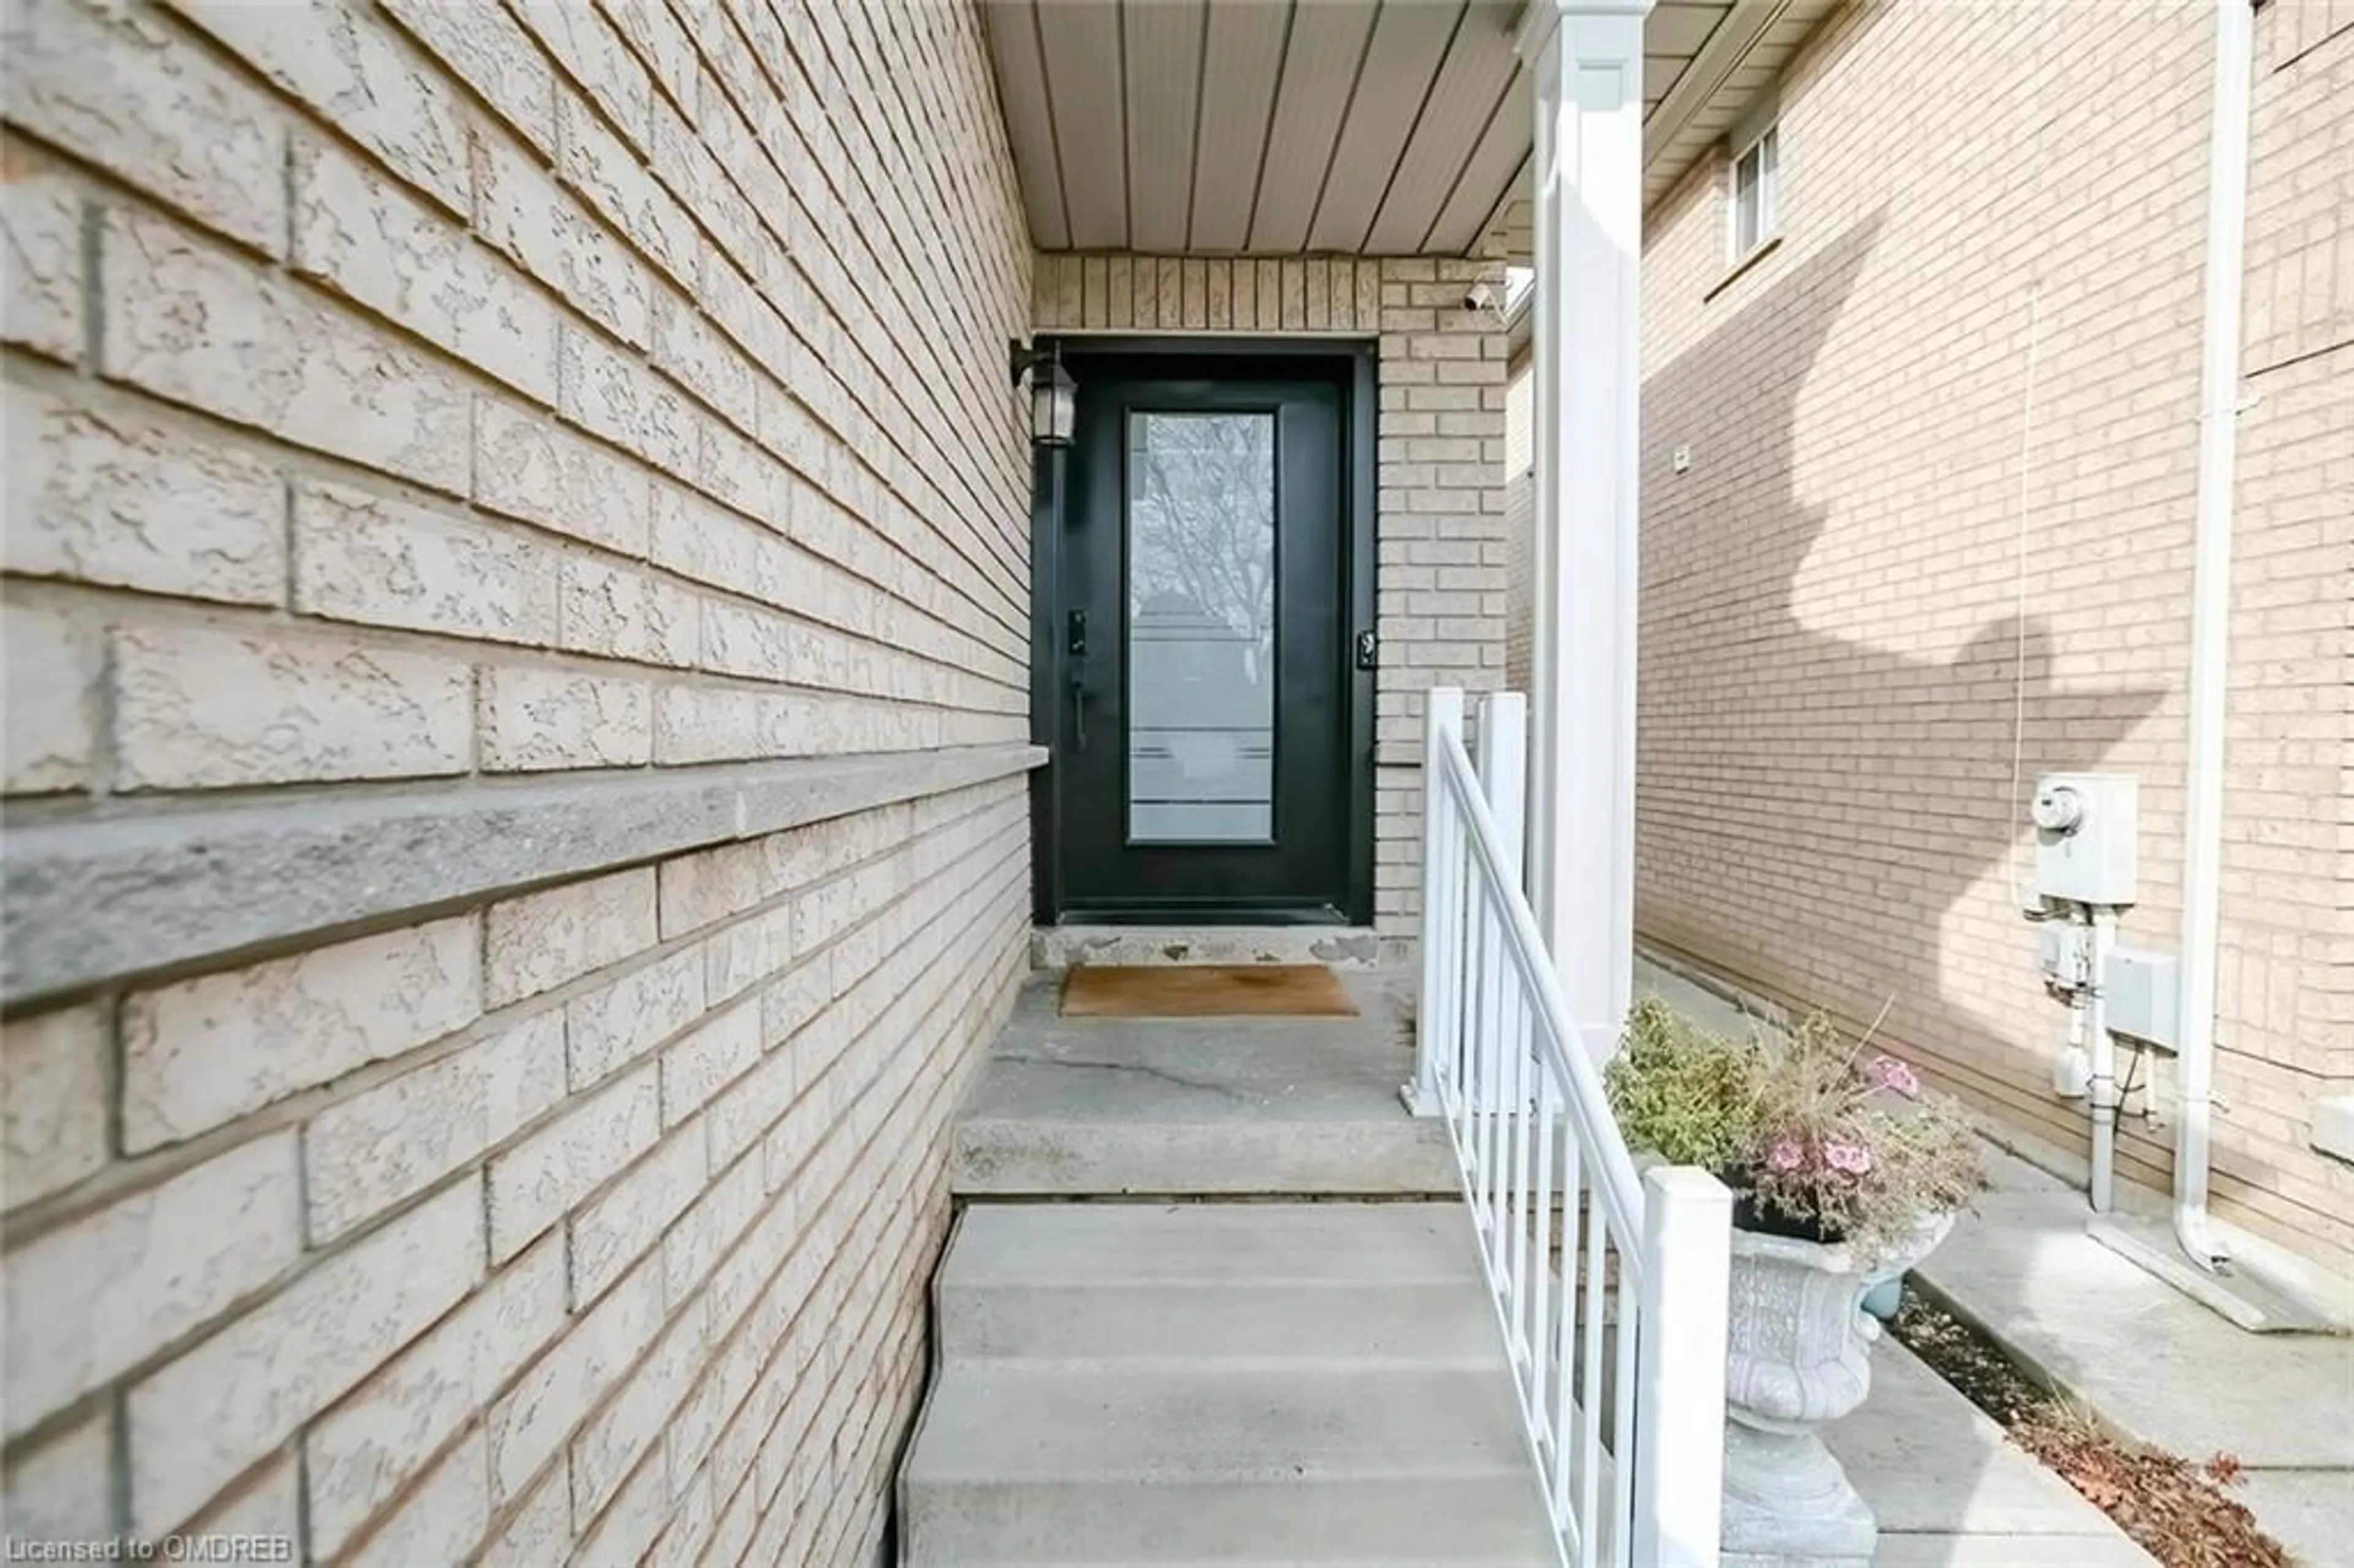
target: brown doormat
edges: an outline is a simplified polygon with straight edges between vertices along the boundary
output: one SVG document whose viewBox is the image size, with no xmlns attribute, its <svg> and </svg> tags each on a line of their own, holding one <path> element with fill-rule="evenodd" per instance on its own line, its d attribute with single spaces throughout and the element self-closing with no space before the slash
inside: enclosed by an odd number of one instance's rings
<svg viewBox="0 0 2354 1568">
<path fill-rule="evenodd" d="M 1200 965 L 1140 966 L 1083 965 L 1067 971 L 1060 1009 L 1066 1016 L 1156 1018 L 1240 1016 L 1349 1017 L 1359 1013 L 1329 967 L 1311 965 Z"/>
</svg>

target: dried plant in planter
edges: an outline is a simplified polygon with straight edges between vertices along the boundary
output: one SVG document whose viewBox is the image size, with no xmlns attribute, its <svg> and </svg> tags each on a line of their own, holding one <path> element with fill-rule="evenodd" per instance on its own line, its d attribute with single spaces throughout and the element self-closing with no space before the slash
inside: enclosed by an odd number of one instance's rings
<svg viewBox="0 0 2354 1568">
<path fill-rule="evenodd" d="M 1733 1173 L 1759 1229 L 1842 1245 L 1870 1258 L 1902 1251 L 1925 1224 L 1967 1206 L 1984 1185 L 1975 1133 L 1951 1100 L 1928 1095 L 1909 1065 L 1846 1041 L 1829 1020 L 1817 1013 L 1787 1038 L 1761 1045 L 1758 1140 L 1746 1169 Z"/>
<path fill-rule="evenodd" d="M 1621 1048 L 1604 1069 L 1606 1092 L 1616 1118 L 1631 1146 L 1655 1153 L 1669 1163 L 1721 1171 L 1736 1163 L 1755 1145 L 1760 1059 L 1756 1044 L 1701 1030 L 1657 997 L 1644 997 L 1631 1007 Z"/>
<path fill-rule="evenodd" d="M 1737 1041 L 1699 1030 L 1656 1001 L 1633 1009 L 1624 1047 L 1605 1075 L 1611 1107 L 1631 1143 L 1716 1171 L 1735 1193 L 1726 1320 L 1724 1486 L 1721 1539 L 1728 1561 L 1870 1563 L 1877 1551 L 1877 1522 L 1817 1430 L 1850 1412 L 1868 1395 L 1878 1323 L 1860 1308 L 1865 1292 L 1926 1256 L 1980 1184 L 1972 1131 L 1947 1103 L 1927 1097 L 1909 1066 L 1846 1040 L 1827 1018 L 1812 1017 L 1792 1033 Z"/>
<path fill-rule="evenodd" d="M 1828 1018 L 1817 1013 L 1787 1035 L 1739 1040 L 1701 1030 L 1653 997 L 1633 1008 L 1622 1049 L 1605 1073 L 1611 1106 L 1630 1143 L 1678 1164 L 1696 1164 L 1716 1171 L 1737 1194 L 1736 1222 L 1745 1229 L 1847 1246 L 1865 1261 L 1903 1253 L 1925 1226 L 1967 1205 L 1983 1185 L 1975 1135 L 1952 1102 L 1926 1093 L 1910 1066 L 1846 1039 Z"/>
</svg>

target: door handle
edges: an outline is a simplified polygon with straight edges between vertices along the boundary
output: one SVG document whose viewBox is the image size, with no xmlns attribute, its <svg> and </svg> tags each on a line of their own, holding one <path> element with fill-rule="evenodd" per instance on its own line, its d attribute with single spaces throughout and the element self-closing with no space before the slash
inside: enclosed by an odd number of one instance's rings
<svg viewBox="0 0 2354 1568">
<path fill-rule="evenodd" d="M 1087 652 L 1087 615 L 1085 609 L 1072 609 L 1066 617 L 1066 650 L 1069 668 L 1068 682 L 1072 699 L 1074 721 L 1074 751 L 1084 752 L 1087 748 L 1085 716 L 1087 691 L 1085 680 L 1085 667 Z"/>
</svg>

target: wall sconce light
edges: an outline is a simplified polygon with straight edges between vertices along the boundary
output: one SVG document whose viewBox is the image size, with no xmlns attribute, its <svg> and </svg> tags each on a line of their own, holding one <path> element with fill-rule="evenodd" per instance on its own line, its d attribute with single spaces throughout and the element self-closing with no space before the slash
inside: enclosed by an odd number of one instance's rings
<svg viewBox="0 0 2354 1568">
<path fill-rule="evenodd" d="M 1032 404 L 1031 429 L 1034 445 L 1066 448 L 1073 441 L 1076 424 L 1076 382 L 1059 362 L 1059 350 L 1028 348 L 1016 340 L 1009 340 L 1009 357 L 1013 383 L 1019 385 L 1026 375 L 1030 382 Z"/>
</svg>

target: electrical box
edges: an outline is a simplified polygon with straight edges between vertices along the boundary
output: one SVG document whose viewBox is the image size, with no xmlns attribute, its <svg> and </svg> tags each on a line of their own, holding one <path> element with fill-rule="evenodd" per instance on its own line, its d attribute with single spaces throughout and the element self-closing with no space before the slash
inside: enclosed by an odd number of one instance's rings
<svg viewBox="0 0 2354 1568">
<path fill-rule="evenodd" d="M 2044 897 L 2093 906 L 2121 907 L 2137 902 L 2137 780 L 2132 775 L 2100 773 L 2052 773 L 2041 776 L 2030 810 L 2036 834 L 2036 891 Z"/>
<path fill-rule="evenodd" d="M 2173 955 L 2119 947 L 2107 954 L 2102 983 L 2103 1018 L 2110 1033 L 2168 1050 L 2178 1049 L 2179 1035 L 2180 965 Z"/>
<path fill-rule="evenodd" d="M 2039 967 L 2047 987 L 2065 993 L 2085 990 L 2091 982 L 2090 927 L 2073 920 L 2047 919 L 2039 926 Z"/>
</svg>

